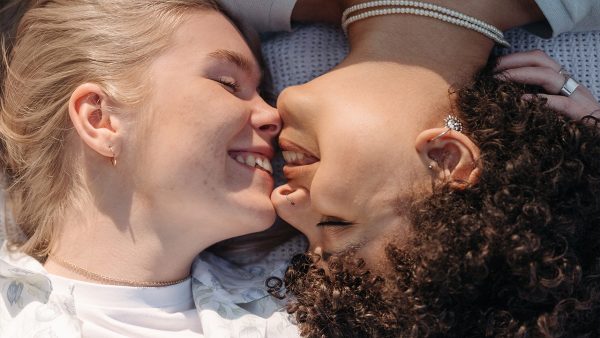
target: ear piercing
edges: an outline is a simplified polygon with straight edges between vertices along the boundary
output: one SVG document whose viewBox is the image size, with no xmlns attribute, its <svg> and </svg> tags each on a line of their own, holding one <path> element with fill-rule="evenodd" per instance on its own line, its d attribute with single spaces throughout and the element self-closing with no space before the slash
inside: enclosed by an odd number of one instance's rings
<svg viewBox="0 0 600 338">
<path fill-rule="evenodd" d="M 444 124 L 447 129 L 438 135 L 428 141 L 429 142 L 435 141 L 436 140 L 440 138 L 452 130 L 459 132 L 462 132 L 463 128 L 462 123 L 456 116 L 452 115 L 448 115 L 444 120 Z"/>
<path fill-rule="evenodd" d="M 112 145 L 109 145 L 108 147 L 111 152 L 113 156 L 111 159 L 111 164 L 112 162 L 113 167 L 116 167 L 117 163 L 117 161 L 115 153 L 113 148 Z"/>
<path fill-rule="evenodd" d="M 446 134 L 453 130 L 454 131 L 461 133 L 463 129 L 463 127 L 462 123 L 457 116 L 453 115 L 448 115 L 444 120 L 444 124 L 447 129 L 433 138 L 427 141 L 431 142 L 436 140 L 442 137 Z M 436 162 L 431 162 L 428 166 L 429 171 L 433 171 L 435 166 L 436 166 Z"/>
<path fill-rule="evenodd" d="M 294 201 L 290 198 L 288 194 L 286 194 L 285 197 L 288 202 L 293 206 L 295 206 L 296 205 Z"/>
</svg>

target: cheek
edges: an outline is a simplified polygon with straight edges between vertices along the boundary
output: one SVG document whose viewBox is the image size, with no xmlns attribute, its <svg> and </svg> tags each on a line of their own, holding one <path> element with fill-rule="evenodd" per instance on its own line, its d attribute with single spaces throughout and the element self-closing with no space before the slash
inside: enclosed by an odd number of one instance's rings
<svg viewBox="0 0 600 338">
<path fill-rule="evenodd" d="M 138 142 L 139 154 L 136 164 L 139 172 L 138 178 L 145 177 L 153 182 L 147 183 L 169 190 L 179 185 L 212 190 L 218 189 L 217 186 L 223 184 L 229 145 L 243 126 L 243 121 L 237 116 L 228 117 L 225 113 L 218 116 L 207 113 L 202 117 L 202 112 L 182 112 L 178 114 L 157 114 L 156 120 L 161 122 L 154 123 L 144 139 Z"/>
<path fill-rule="evenodd" d="M 310 194 L 313 208 L 319 215 L 336 216 L 341 217 L 349 207 L 346 201 L 347 197 L 353 193 L 347 189 L 344 184 L 341 184 L 326 177 L 319 177 L 319 179 L 313 180 Z"/>
<path fill-rule="evenodd" d="M 196 142 L 217 143 L 238 132 L 242 129 L 249 119 L 244 113 L 244 108 L 236 98 L 230 93 L 206 79 L 199 79 L 186 86 L 175 85 L 157 94 L 152 103 L 156 123 L 155 128 L 167 129 L 172 137 L 194 137 Z"/>
<path fill-rule="evenodd" d="M 247 125 L 248 119 L 241 113 L 236 112 L 230 104 L 230 109 L 223 109 L 227 107 L 216 107 L 209 105 L 201 108 L 196 107 L 194 110 L 177 111 L 172 114 L 161 114 L 163 117 L 158 117 L 159 122 L 155 129 L 157 131 L 150 135 L 151 138 L 158 138 L 160 142 L 167 144 L 171 147 L 189 151 L 191 156 L 220 156 L 226 151 L 226 147 L 232 143 L 244 129 Z M 210 157 L 205 159 L 210 161 Z"/>
<path fill-rule="evenodd" d="M 372 240 L 364 246 L 358 250 L 357 255 L 364 260 L 368 269 L 377 273 L 382 273 L 384 274 L 388 272 L 393 268 L 389 259 L 387 256 L 386 251 L 387 241 L 380 237 Z"/>
<path fill-rule="evenodd" d="M 355 167 L 346 162 L 340 161 L 335 162 L 335 158 L 329 161 L 322 161 L 312 180 L 310 188 L 310 194 L 313 206 L 316 212 L 322 215 L 342 217 L 351 220 L 356 211 L 354 208 L 356 204 L 361 198 L 358 193 L 362 188 L 363 183 L 360 178 L 360 174 L 356 175 Z"/>
</svg>

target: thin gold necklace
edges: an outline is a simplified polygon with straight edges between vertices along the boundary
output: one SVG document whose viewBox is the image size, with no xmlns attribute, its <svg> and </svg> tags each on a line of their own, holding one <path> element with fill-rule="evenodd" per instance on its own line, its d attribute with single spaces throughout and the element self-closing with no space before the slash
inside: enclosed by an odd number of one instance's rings
<svg viewBox="0 0 600 338">
<path fill-rule="evenodd" d="M 91 280 L 98 282 L 102 284 L 122 286 L 141 287 L 159 287 L 175 285 L 186 280 L 191 277 L 189 275 L 184 278 L 172 281 L 138 281 L 114 278 L 92 272 L 88 270 L 66 261 L 54 255 L 49 255 L 49 257 L 61 266 L 69 270 L 85 277 Z"/>
</svg>

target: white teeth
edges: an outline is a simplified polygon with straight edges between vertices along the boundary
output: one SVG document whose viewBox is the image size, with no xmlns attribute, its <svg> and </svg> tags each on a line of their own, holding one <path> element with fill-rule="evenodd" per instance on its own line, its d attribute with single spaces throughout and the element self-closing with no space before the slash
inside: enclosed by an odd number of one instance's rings
<svg viewBox="0 0 600 338">
<path fill-rule="evenodd" d="M 304 153 L 302 153 L 291 151 L 284 151 L 282 152 L 285 162 L 289 164 L 302 164 L 302 162 L 305 158 L 306 157 Z"/>
<path fill-rule="evenodd" d="M 268 171 L 268 172 L 272 174 L 273 173 L 273 169 L 270 162 L 269 161 L 265 159 L 263 162 L 263 165 L 262 165 L 264 169 Z"/>
<path fill-rule="evenodd" d="M 255 161 L 255 157 L 252 155 L 248 155 L 246 158 L 246 165 L 251 166 L 249 167 L 254 167 L 256 163 Z"/>
<path fill-rule="evenodd" d="M 264 170 L 272 174 L 273 170 L 270 162 L 268 158 L 260 157 L 256 155 L 248 154 L 238 154 L 236 155 L 230 155 L 238 162 L 253 168 L 259 168 Z"/>
</svg>

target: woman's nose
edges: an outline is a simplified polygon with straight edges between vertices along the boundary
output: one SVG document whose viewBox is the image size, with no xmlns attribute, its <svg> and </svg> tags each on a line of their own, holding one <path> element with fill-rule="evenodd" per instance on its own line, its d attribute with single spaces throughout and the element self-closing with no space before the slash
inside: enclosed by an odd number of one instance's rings
<svg viewBox="0 0 600 338">
<path fill-rule="evenodd" d="M 251 118 L 251 123 L 254 129 L 258 131 L 258 133 L 270 139 L 272 139 L 278 135 L 282 127 L 281 119 L 276 109 L 265 102 L 258 94 L 253 103 L 254 104 L 253 111 Z"/>
</svg>

